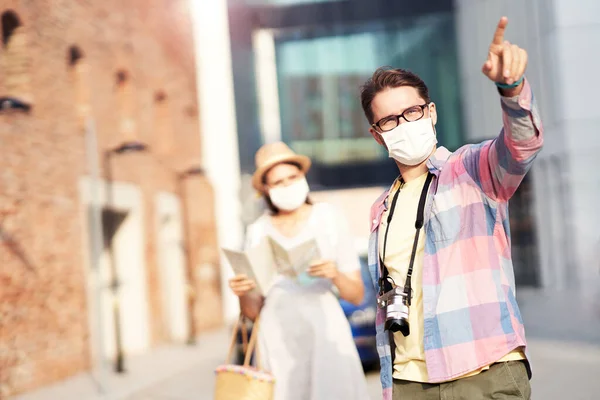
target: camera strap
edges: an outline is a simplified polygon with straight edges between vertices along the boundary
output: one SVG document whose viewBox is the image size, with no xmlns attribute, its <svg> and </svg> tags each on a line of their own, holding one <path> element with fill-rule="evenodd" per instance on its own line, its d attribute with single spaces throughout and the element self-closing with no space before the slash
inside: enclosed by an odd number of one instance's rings
<svg viewBox="0 0 600 400">
<path fill-rule="evenodd" d="M 412 293 L 411 280 L 420 231 L 424 224 L 424 211 L 428 190 L 434 174 L 428 173 L 427 177 L 422 190 L 419 201 L 416 218 L 415 225 L 416 232 L 413 244 L 410 261 L 404 288 L 405 295 L 406 293 L 408 305 L 410 306 L 412 298 Z M 387 219 L 386 229 L 384 235 L 384 242 L 382 254 L 382 258 L 380 260 L 382 267 L 382 276 L 379 280 L 379 294 L 381 295 L 391 288 L 386 290 L 386 285 L 391 286 L 388 280 L 389 273 L 387 268 L 384 263 L 387 246 L 387 239 L 391 223 L 400 191 L 404 185 L 404 182 L 401 177 L 401 185 L 394 195 Z"/>
</svg>

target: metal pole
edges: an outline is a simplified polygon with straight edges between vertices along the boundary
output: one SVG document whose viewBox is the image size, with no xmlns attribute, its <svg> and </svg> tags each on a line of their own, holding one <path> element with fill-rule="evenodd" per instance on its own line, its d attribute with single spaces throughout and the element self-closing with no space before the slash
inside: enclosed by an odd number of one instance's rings
<svg viewBox="0 0 600 400">
<path fill-rule="evenodd" d="M 195 305 L 194 280 L 193 266 L 191 254 L 190 241 L 189 216 L 189 211 L 187 203 L 187 193 L 185 189 L 185 184 L 184 179 L 188 174 L 177 174 L 177 182 L 178 194 L 181 200 L 182 208 L 183 241 L 183 245 L 185 254 L 186 271 L 188 288 L 187 292 L 188 312 L 189 326 L 187 343 L 193 346 L 196 342 L 197 334 L 195 320 Z"/>
<path fill-rule="evenodd" d="M 112 295 L 112 304 L 114 324 L 114 330 L 116 354 L 115 367 L 115 372 L 120 373 L 125 372 L 124 363 L 124 355 L 122 346 L 121 327 L 120 315 L 119 290 L 120 285 L 114 249 L 114 227 L 110 226 L 111 237 L 108 238 L 108 250 L 110 261 L 111 282 L 110 286 Z M 107 150 L 104 154 L 104 167 L 106 179 L 106 201 L 108 211 L 113 211 L 113 193 L 112 170 L 111 160 L 113 152 Z"/>
<path fill-rule="evenodd" d="M 95 125 L 92 118 L 87 118 L 86 123 L 85 135 L 86 153 L 90 177 L 90 197 L 89 206 L 91 209 L 90 227 L 91 253 L 91 264 L 93 280 L 93 289 L 96 299 L 94 303 L 95 313 L 97 320 L 96 344 L 97 348 L 96 355 L 98 365 L 97 369 L 98 375 L 97 379 L 98 391 L 102 394 L 108 393 L 107 376 L 104 361 L 104 354 L 105 350 L 103 336 L 102 295 L 102 287 L 100 265 L 100 260 L 102 253 L 102 233 L 101 204 L 98 185 L 100 178 L 100 169 L 98 155 L 98 146 Z"/>
</svg>

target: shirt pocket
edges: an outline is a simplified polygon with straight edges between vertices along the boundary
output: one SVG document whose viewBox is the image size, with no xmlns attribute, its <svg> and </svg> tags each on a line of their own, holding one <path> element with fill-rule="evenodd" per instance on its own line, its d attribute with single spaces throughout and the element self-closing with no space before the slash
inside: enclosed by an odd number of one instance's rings
<svg viewBox="0 0 600 400">
<path fill-rule="evenodd" d="M 442 209 L 442 207 L 434 201 L 430 217 L 427 227 L 427 235 L 431 237 L 434 243 L 451 242 L 458 239 L 462 231 L 463 227 L 461 223 L 461 216 L 462 210 L 460 206 L 455 206 L 448 209 Z"/>
</svg>

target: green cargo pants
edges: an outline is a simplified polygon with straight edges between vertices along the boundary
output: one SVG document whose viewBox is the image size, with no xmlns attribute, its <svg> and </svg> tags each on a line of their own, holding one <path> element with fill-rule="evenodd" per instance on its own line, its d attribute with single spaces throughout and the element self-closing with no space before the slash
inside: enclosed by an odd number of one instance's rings
<svg viewBox="0 0 600 400">
<path fill-rule="evenodd" d="M 526 367 L 524 361 L 508 361 L 494 364 L 487 370 L 473 376 L 445 383 L 435 384 L 429 384 L 398 380 L 394 380 L 393 389 L 393 400 L 486 400 L 490 399 L 499 400 L 520 399 L 531 400 L 531 389 Z"/>
</svg>

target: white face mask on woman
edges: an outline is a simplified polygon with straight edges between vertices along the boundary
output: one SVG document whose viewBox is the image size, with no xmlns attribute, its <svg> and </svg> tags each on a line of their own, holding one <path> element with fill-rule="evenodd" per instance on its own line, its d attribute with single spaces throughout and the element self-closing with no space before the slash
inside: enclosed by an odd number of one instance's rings
<svg viewBox="0 0 600 400">
<path fill-rule="evenodd" d="M 268 191 L 269 196 L 274 206 L 281 210 L 288 211 L 294 211 L 305 203 L 310 190 L 306 180 L 303 176 L 295 182 L 287 186 L 273 188 Z"/>
<path fill-rule="evenodd" d="M 381 134 L 389 153 L 389 157 L 393 158 L 402 164 L 409 166 L 417 165 L 427 159 L 437 142 L 433 122 L 431 118 L 423 118 L 416 121 L 402 123 L 392 130 Z"/>
</svg>

